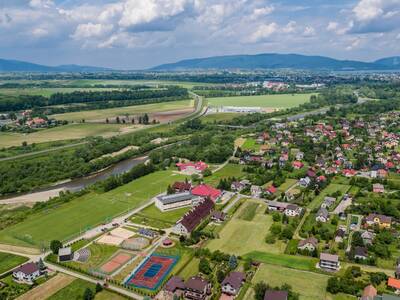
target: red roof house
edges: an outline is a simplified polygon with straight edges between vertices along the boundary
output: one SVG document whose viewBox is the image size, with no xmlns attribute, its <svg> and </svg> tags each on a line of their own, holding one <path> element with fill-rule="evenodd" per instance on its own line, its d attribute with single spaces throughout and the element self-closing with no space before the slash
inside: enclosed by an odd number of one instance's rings
<svg viewBox="0 0 400 300">
<path fill-rule="evenodd" d="M 205 184 L 201 184 L 192 189 L 192 194 L 197 196 L 204 197 L 208 197 L 215 202 L 220 196 L 221 195 L 221 191 L 210 186 Z"/>
<path fill-rule="evenodd" d="M 398 279 L 390 277 L 391 278 L 389 278 L 387 283 L 388 287 L 390 287 L 396 290 L 396 292 L 399 292 L 400 290 L 400 279 Z"/>
<path fill-rule="evenodd" d="M 272 194 L 271 195 L 276 193 L 277 192 L 277 188 L 272 185 L 266 189 L 266 191 L 268 194 Z"/>
<path fill-rule="evenodd" d="M 298 161 L 294 161 L 292 164 L 292 166 L 296 169 L 301 169 L 304 165 L 302 162 Z"/>
<path fill-rule="evenodd" d="M 201 172 L 208 168 L 208 165 L 205 163 L 201 161 L 198 162 L 178 163 L 176 165 L 179 169 L 180 171 L 184 171 L 189 168 L 192 168 L 196 170 Z"/>
</svg>

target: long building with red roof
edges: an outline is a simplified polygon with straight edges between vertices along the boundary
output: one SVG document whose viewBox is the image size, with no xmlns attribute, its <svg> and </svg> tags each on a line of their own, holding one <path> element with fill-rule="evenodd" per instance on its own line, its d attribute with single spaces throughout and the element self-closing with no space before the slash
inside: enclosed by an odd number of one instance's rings
<svg viewBox="0 0 400 300">
<path fill-rule="evenodd" d="M 205 184 L 201 184 L 191 190 L 193 191 L 191 191 L 193 195 L 202 197 L 206 198 L 207 197 L 211 199 L 211 200 L 215 202 L 221 195 L 221 191 L 218 189 L 216 189 L 211 186 Z"/>
</svg>

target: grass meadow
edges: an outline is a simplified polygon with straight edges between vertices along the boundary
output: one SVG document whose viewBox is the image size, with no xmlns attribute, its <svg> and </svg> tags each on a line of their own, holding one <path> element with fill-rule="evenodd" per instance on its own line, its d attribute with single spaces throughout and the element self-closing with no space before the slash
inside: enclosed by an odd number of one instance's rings
<svg viewBox="0 0 400 300">
<path fill-rule="evenodd" d="M 208 98 L 208 102 L 210 106 L 240 106 L 251 107 L 274 108 L 289 108 L 298 106 L 309 101 L 311 94 L 280 94 L 278 95 L 269 95 L 247 96 L 223 97 L 212 98 Z"/>
<path fill-rule="evenodd" d="M 70 202 L 55 208 L 32 215 L 22 222 L 0 231 L 0 243 L 22 246 L 38 247 L 42 245 L 48 245 L 51 240 L 55 239 L 64 240 L 71 237 L 88 228 L 92 227 L 105 221 L 128 210 L 134 209 L 161 192 L 165 190 L 167 186 L 177 180 L 184 180 L 184 176 L 174 174 L 170 171 L 159 171 L 140 178 L 106 193 L 100 194 L 92 192 Z"/>
<path fill-rule="evenodd" d="M 0 252 L 0 274 L 6 272 L 27 261 L 28 259 L 24 257 L 12 254 Z"/>
<path fill-rule="evenodd" d="M 266 204 L 260 201 L 252 200 L 246 200 L 246 202 L 241 206 L 233 217 L 222 229 L 219 233 L 219 237 L 210 241 L 207 246 L 211 251 L 219 250 L 225 253 L 240 255 L 244 255 L 254 251 L 266 252 L 278 254 L 279 253 L 283 253 L 285 246 L 284 242 L 278 241 L 272 245 L 266 243 L 265 238 L 269 231 L 269 229 L 273 222 L 272 220 L 272 216 L 264 213 L 265 212 Z M 259 205 L 252 219 L 253 212 L 251 215 L 246 212 L 248 205 L 252 205 L 253 202 Z M 246 219 L 251 219 L 251 221 L 247 221 Z"/>
</svg>

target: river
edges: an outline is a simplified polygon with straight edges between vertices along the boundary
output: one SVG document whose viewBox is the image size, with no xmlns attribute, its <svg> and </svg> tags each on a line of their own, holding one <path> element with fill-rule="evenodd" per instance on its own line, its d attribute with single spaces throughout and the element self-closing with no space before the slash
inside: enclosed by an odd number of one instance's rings
<svg viewBox="0 0 400 300">
<path fill-rule="evenodd" d="M 37 189 L 31 192 L 24 194 L 20 194 L 2 199 L 0 199 L 0 204 L 12 204 L 29 203 L 44 202 L 49 200 L 49 198 L 57 196 L 62 191 L 69 191 L 74 192 L 79 191 L 90 185 L 114 175 L 118 175 L 126 172 L 135 166 L 148 160 L 148 155 L 142 155 L 144 156 L 127 159 L 113 165 L 103 170 L 91 175 L 84 177 L 75 179 L 65 182 L 56 184 L 49 187 Z"/>
</svg>

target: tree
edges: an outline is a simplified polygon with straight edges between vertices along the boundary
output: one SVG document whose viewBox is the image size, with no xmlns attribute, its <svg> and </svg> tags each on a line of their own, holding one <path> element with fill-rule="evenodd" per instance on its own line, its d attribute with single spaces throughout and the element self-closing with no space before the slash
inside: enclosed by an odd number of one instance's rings
<svg viewBox="0 0 400 300">
<path fill-rule="evenodd" d="M 147 113 L 145 113 L 142 120 L 145 125 L 149 124 L 149 117 Z"/>
<path fill-rule="evenodd" d="M 58 255 L 59 249 L 63 247 L 62 243 L 58 240 L 52 240 L 50 244 L 50 248 L 53 253 L 54 254 Z"/>
<path fill-rule="evenodd" d="M 208 168 L 203 171 L 203 176 L 206 177 L 213 175 L 212 174 L 211 170 Z"/>
<path fill-rule="evenodd" d="M 43 258 L 40 258 L 37 264 L 38 267 L 40 271 L 42 271 L 46 269 L 46 267 L 42 259 Z"/>
<path fill-rule="evenodd" d="M 235 255 L 231 255 L 229 259 L 229 266 L 231 270 L 237 269 L 236 268 L 238 265 L 237 257 Z"/>
<path fill-rule="evenodd" d="M 83 300 L 90 300 L 94 299 L 94 295 L 93 292 L 90 288 L 86 288 L 84 292 L 83 298 L 85 299 Z"/>
<path fill-rule="evenodd" d="M 223 283 L 221 282 L 223 281 L 225 277 L 225 273 L 223 271 L 219 270 L 218 270 L 216 274 L 217 278 L 217 280 L 219 283 Z"/>
<path fill-rule="evenodd" d="M 106 118 L 106 123 L 109 124 L 109 120 L 110 119 Z"/>
<path fill-rule="evenodd" d="M 204 274 L 207 275 L 211 273 L 212 271 L 212 270 L 209 263 L 207 259 L 203 258 L 202 257 L 199 263 L 199 271 Z"/>
<path fill-rule="evenodd" d="M 23 147 L 27 147 L 27 145 L 28 145 L 26 141 L 23 141 L 22 144 Z"/>
<path fill-rule="evenodd" d="M 167 194 L 170 195 L 175 193 L 174 189 L 170 186 L 172 185 L 168 185 L 167 190 Z"/>
<path fill-rule="evenodd" d="M 267 284 L 264 282 L 259 282 L 254 286 L 255 298 L 257 300 L 263 300 L 265 295 L 265 293 L 268 288 Z"/>
<path fill-rule="evenodd" d="M 95 292 L 96 294 L 102 291 L 103 289 L 102 285 L 99 283 L 96 284 Z"/>
<path fill-rule="evenodd" d="M 120 124 L 120 119 L 118 115 L 116 118 L 116 123 L 119 124 Z"/>
</svg>

